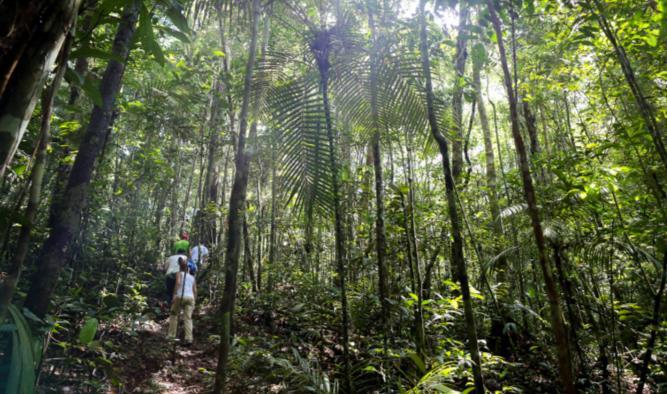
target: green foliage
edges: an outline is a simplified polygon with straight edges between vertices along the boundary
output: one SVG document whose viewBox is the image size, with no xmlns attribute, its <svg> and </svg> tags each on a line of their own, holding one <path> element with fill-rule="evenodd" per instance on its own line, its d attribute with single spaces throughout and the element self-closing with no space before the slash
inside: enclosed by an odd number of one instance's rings
<svg viewBox="0 0 667 394">
<path fill-rule="evenodd" d="M 33 393 L 36 381 L 36 376 L 35 372 L 41 358 L 41 349 L 42 345 L 39 337 L 34 335 L 31 328 L 22 312 L 15 305 L 9 305 L 9 318 L 5 323 L 0 326 L 0 331 L 2 335 L 0 342 L 5 342 L 8 346 L 4 349 L 11 349 L 11 353 L 2 355 L 0 369 L 0 376 L 6 376 L 6 380 L 0 383 L 0 391 L 7 393 L 28 394 Z"/>
<path fill-rule="evenodd" d="M 98 327 L 98 320 L 95 318 L 90 318 L 86 320 L 79 333 L 79 342 L 84 345 L 89 345 L 93 340 L 97 331 Z"/>
</svg>

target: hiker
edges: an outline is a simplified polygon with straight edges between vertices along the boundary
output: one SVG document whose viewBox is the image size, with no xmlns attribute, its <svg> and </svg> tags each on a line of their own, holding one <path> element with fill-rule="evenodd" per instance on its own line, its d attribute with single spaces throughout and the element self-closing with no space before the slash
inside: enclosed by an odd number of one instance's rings
<svg viewBox="0 0 667 394">
<path fill-rule="evenodd" d="M 184 250 L 185 252 L 189 251 L 189 234 L 187 231 L 183 231 L 180 236 L 180 239 L 174 243 L 173 247 L 173 251 L 176 252 L 180 249 Z"/>
<path fill-rule="evenodd" d="M 195 271 L 202 267 L 204 265 L 209 254 L 209 249 L 202 243 L 200 242 L 190 250 L 190 260 L 196 265 Z"/>
<path fill-rule="evenodd" d="M 164 268 L 166 277 L 165 281 L 166 285 L 166 297 L 167 305 L 170 307 L 173 296 L 174 288 L 176 280 L 176 273 L 179 272 L 179 259 L 187 260 L 186 249 L 178 249 L 175 254 L 169 257 L 166 261 Z"/>
<path fill-rule="evenodd" d="M 169 322 L 168 336 L 172 338 L 176 338 L 179 314 L 181 310 L 184 312 L 184 318 L 185 340 L 186 344 L 190 345 L 193 341 L 193 333 L 192 314 L 194 309 L 196 296 L 197 292 L 195 278 L 191 275 L 187 273 L 188 268 L 185 257 L 179 259 L 179 271 L 176 276 L 176 281 L 173 296 Z"/>
</svg>

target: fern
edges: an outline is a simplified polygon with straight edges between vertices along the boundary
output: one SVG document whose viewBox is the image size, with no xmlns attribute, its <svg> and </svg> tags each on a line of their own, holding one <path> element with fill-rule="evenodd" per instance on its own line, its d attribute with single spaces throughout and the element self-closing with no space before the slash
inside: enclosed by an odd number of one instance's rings
<svg viewBox="0 0 667 394">
<path fill-rule="evenodd" d="M 278 368 L 279 374 L 282 378 L 286 379 L 290 386 L 288 392 L 306 392 L 320 394 L 337 394 L 339 391 L 339 386 L 336 380 L 331 381 L 325 372 L 323 372 L 316 361 L 310 361 L 302 357 L 299 353 L 297 349 L 291 348 L 296 364 L 285 358 L 276 358 L 268 356 L 271 365 Z"/>
</svg>

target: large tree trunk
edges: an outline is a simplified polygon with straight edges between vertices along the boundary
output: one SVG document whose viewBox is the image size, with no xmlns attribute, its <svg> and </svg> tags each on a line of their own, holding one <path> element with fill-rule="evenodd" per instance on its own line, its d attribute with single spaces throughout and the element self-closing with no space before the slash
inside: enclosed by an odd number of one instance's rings
<svg viewBox="0 0 667 394">
<path fill-rule="evenodd" d="M 449 151 L 448 142 L 439 130 L 434 105 L 434 95 L 432 86 L 426 24 L 425 9 L 426 0 L 420 0 L 419 7 L 420 39 L 420 47 L 422 67 L 425 81 L 425 89 L 427 104 L 428 119 L 431 132 L 438 145 L 441 155 L 443 169 L 445 180 L 447 204 L 452 227 L 453 242 L 451 252 L 452 263 L 456 266 L 461 287 L 464 309 L 465 322 L 468 338 L 468 348 L 473 364 L 473 373 L 476 392 L 484 393 L 484 382 L 481 367 L 481 361 L 477 339 L 476 326 L 473 312 L 467 273 L 467 269 L 463 253 L 463 242 L 461 225 L 455 199 L 455 185 L 449 162 Z"/>
<path fill-rule="evenodd" d="M 556 342 L 561 383 L 565 392 L 569 394 L 575 392 L 571 355 L 568 342 L 566 329 L 563 317 L 559 294 L 554 280 L 552 270 L 548 260 L 542 225 L 540 219 L 525 146 L 519 130 L 519 116 L 516 98 L 512 85 L 512 80 L 507 61 L 502 35 L 502 30 L 500 22 L 493 0 L 487 0 L 488 8 L 496 34 L 505 84 L 507 92 L 510 110 L 512 133 L 517 153 L 519 157 L 519 169 L 522 177 L 524 194 L 528 207 L 528 212 L 531 220 L 539 257 L 539 261 L 544 278 L 550 306 L 551 318 L 551 323 Z"/>
<path fill-rule="evenodd" d="M 52 2 L 34 2 L 26 4 L 15 1 L 0 2 L 0 36 L 3 40 L 0 50 L 0 180 L 11 162 L 25 131 L 35 106 L 46 77 L 51 70 L 69 30 L 74 23 L 81 0 L 61 0 Z"/>
<path fill-rule="evenodd" d="M 469 12 L 469 8 L 465 0 L 459 1 L 459 22 L 455 58 L 455 73 L 454 90 L 452 100 L 452 114 L 454 130 L 454 138 L 452 142 L 452 173 L 454 180 L 458 182 L 463 169 L 463 143 L 464 139 L 463 132 L 463 89 L 465 85 L 464 78 L 465 68 L 467 57 L 467 38 L 469 34 L 466 28 Z"/>
<path fill-rule="evenodd" d="M 376 246 L 376 254 L 378 270 L 378 283 L 379 297 L 382 309 L 382 327 L 385 340 L 389 334 L 389 326 L 390 308 L 389 299 L 388 276 L 385 259 L 386 259 L 386 234 L 384 220 L 384 191 L 382 167 L 382 156 L 380 146 L 380 132 L 379 111 L 377 99 L 378 91 L 378 60 L 377 55 L 379 50 L 378 45 L 378 39 L 374 19 L 374 8 L 376 8 L 375 2 L 369 0 L 368 7 L 368 21 L 371 32 L 371 37 L 373 48 L 371 52 L 370 71 L 370 84 L 371 110 L 374 132 L 372 141 L 373 159 L 373 165 L 375 176 L 375 186 L 376 218 L 375 228 Z"/>
<path fill-rule="evenodd" d="M 84 207 L 86 203 L 89 184 L 91 179 L 95 162 L 102 150 L 106 134 L 110 124 L 116 96 L 120 90 L 122 78 L 134 34 L 136 30 L 136 24 L 141 4 L 139 0 L 134 0 L 125 7 L 113 44 L 112 53 L 123 61 L 110 60 L 104 74 L 101 84 L 102 106 L 94 106 L 90 121 L 80 145 L 78 154 L 70 175 L 58 217 L 40 253 L 39 266 L 32 278 L 32 283 L 26 301 L 26 307 L 33 311 L 37 316 L 42 317 L 47 313 L 51 296 L 69 251 L 72 238 L 78 234 Z"/>
<path fill-rule="evenodd" d="M 241 245 L 241 239 L 242 223 L 245 209 L 247 188 L 249 172 L 249 161 L 245 148 L 249 109 L 252 90 L 251 85 L 256 56 L 258 26 L 260 17 L 260 0 L 253 0 L 252 7 L 252 13 L 251 38 L 248 50 L 248 58 L 245 71 L 243 98 L 241 110 L 237 149 L 235 160 L 236 170 L 231 193 L 228 220 L 229 225 L 225 257 L 225 279 L 222 302 L 220 311 L 222 320 L 222 329 L 219 350 L 219 356 L 215 382 L 214 393 L 223 393 L 227 372 L 227 364 L 230 351 L 232 332 L 231 334 L 232 319 L 237 287 L 237 276 Z"/>
<path fill-rule="evenodd" d="M 73 38 L 70 33 L 60 53 L 58 60 L 58 66 L 53 80 L 42 96 L 42 108 L 40 128 L 40 137 L 34 166 L 31 174 L 28 204 L 25 211 L 25 217 L 17 242 L 15 255 L 10 261 L 10 265 L 7 271 L 7 275 L 0 291 L 0 323 L 4 320 L 7 309 L 11 302 L 25 260 L 29 249 L 31 235 L 37 213 L 40 206 L 43 180 L 47 162 L 47 149 L 50 143 L 51 117 L 53 110 L 54 99 L 56 95 L 67 68 L 67 60 Z"/>
</svg>

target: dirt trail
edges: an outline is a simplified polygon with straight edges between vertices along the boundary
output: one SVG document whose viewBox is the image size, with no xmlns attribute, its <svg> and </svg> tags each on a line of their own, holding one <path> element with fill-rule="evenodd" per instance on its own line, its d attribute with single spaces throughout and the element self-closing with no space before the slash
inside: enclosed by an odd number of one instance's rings
<svg viewBox="0 0 667 394">
<path fill-rule="evenodd" d="M 178 341 L 174 348 L 174 342 L 166 337 L 168 318 L 164 318 L 156 321 L 152 320 L 142 323 L 135 335 L 120 334 L 114 341 L 120 344 L 125 353 L 121 355 L 122 362 L 114 366 L 115 374 L 122 388 L 117 393 L 200 393 L 207 392 L 214 378 L 214 373 L 217 360 L 216 342 L 210 338 L 210 333 L 206 324 L 209 310 L 198 310 L 193 317 L 195 342 L 188 347 Z M 178 326 L 181 331 L 182 320 Z"/>
</svg>

